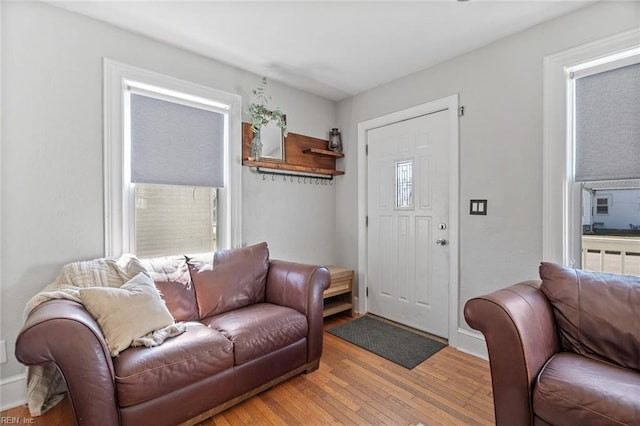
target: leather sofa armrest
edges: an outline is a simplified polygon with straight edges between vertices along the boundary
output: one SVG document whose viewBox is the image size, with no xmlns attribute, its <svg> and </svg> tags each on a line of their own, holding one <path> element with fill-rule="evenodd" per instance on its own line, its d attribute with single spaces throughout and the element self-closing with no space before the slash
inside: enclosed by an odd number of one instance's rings
<svg viewBox="0 0 640 426">
<path fill-rule="evenodd" d="M 27 366 L 44 365 L 53 363 L 62 375 L 65 381 L 77 424 L 92 424 L 115 425 L 119 423 L 115 390 L 115 378 L 112 360 L 99 325 L 80 303 L 61 299 L 47 301 L 36 307 L 29 315 L 17 338 L 15 354 L 17 359 Z"/>
<path fill-rule="evenodd" d="M 533 423 L 533 416 L 531 394 L 534 382 L 540 370 L 551 356 L 559 350 L 559 341 L 551 307 L 547 299 L 539 290 L 540 281 L 527 281 L 499 290 L 487 295 L 471 299 L 465 304 L 464 315 L 468 324 L 484 334 L 488 349 L 492 380 L 496 425 L 520 424 L 524 425 Z"/>
<path fill-rule="evenodd" d="M 272 303 L 296 309 L 307 317 L 309 329 L 308 342 L 308 362 L 319 360 L 322 352 L 323 330 L 323 291 L 330 287 L 331 278 L 327 268 L 318 266 L 276 260 L 270 262 L 266 286 L 266 301 Z"/>
</svg>

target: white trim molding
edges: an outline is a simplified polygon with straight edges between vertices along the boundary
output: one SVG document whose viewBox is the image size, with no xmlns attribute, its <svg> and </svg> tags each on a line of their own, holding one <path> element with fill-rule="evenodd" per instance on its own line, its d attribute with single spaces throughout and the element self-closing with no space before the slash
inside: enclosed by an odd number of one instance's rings
<svg viewBox="0 0 640 426">
<path fill-rule="evenodd" d="M 568 265 L 580 264 L 579 244 L 580 223 L 573 220 L 579 213 L 575 199 L 580 196 L 573 182 L 573 146 L 572 127 L 570 123 L 572 105 L 570 101 L 572 88 L 569 84 L 569 70 L 582 64 L 640 46 L 640 29 L 635 29 L 617 35 L 544 57 L 543 86 L 543 213 L 542 221 L 543 233 L 543 260 L 556 262 Z"/>
<path fill-rule="evenodd" d="M 458 321 L 459 303 L 459 127 L 458 108 L 459 104 L 458 93 L 446 97 L 358 123 L 358 236 L 358 294 L 365 294 L 367 285 L 367 232 L 365 223 L 367 212 L 367 161 L 366 150 L 368 130 L 440 111 L 448 110 L 451 141 L 450 149 L 449 169 L 450 201 L 449 237 L 450 243 L 449 300 L 448 337 L 450 346 L 456 347 L 459 327 Z M 358 298 L 357 311 L 361 313 L 368 312 L 367 301 L 365 297 Z"/>
<path fill-rule="evenodd" d="M 469 330 L 461 328 L 458 328 L 457 333 L 457 344 L 456 348 L 460 351 L 485 360 L 489 360 L 485 337 L 480 332 L 473 330 Z"/>
<path fill-rule="evenodd" d="M 16 375 L 4 379 L 0 379 L 0 410 L 4 411 L 8 409 L 20 406 L 26 403 L 27 399 L 27 377 L 26 373 Z"/>
<path fill-rule="evenodd" d="M 126 174 L 123 166 L 127 152 L 125 148 L 124 122 L 126 118 L 124 96 L 124 90 L 130 82 L 158 87 L 190 95 L 194 97 L 214 100 L 228 112 L 228 126 L 227 143 L 225 149 L 225 187 L 219 190 L 218 207 L 221 233 L 219 243 L 220 248 L 240 247 L 242 241 L 241 206 L 242 195 L 241 126 L 241 96 L 139 68 L 105 58 L 103 62 L 104 134 L 104 191 L 105 213 L 104 220 L 105 256 L 118 256 L 128 249 L 129 231 L 126 218 L 133 207 L 133 201 L 129 199 L 125 190 Z"/>
</svg>

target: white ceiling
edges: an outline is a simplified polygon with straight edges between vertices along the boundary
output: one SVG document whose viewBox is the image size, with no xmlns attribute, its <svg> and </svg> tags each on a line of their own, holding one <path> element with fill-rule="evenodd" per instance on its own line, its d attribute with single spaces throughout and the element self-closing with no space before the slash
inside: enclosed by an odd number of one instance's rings
<svg viewBox="0 0 640 426">
<path fill-rule="evenodd" d="M 537 24 L 585 6 L 594 0 L 567 1 L 563 0 L 472 0 L 464 2 L 453 0 L 391 1 L 186 1 L 69 1 L 49 0 L 53 4 L 192 51 L 306 91 L 334 100 L 339 100 L 436 64 Z"/>
</svg>

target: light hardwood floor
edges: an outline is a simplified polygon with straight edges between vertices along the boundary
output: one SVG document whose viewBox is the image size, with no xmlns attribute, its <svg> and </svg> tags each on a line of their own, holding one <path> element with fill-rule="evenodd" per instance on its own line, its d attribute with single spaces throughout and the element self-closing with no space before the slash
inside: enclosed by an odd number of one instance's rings
<svg viewBox="0 0 640 426">
<path fill-rule="evenodd" d="M 200 426 L 227 425 L 316 425 L 335 424 L 358 425 L 492 425 L 494 420 L 490 373 L 488 362 L 446 347 L 412 370 L 408 370 L 325 332 L 324 348 L 320 368 L 311 374 L 298 376 L 203 422 Z M 67 399 L 40 418 L 30 419 L 26 407 L 19 407 L 2 412 L 1 416 L 19 419 L 20 423 L 44 426 L 65 426 L 73 423 Z M 339 315 L 325 319 L 325 329 L 347 321 L 349 317 Z"/>
</svg>

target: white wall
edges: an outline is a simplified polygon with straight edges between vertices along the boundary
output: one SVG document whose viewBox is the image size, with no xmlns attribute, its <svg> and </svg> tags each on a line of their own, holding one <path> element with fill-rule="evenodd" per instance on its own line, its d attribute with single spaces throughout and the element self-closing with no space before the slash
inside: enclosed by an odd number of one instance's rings
<svg viewBox="0 0 640 426">
<path fill-rule="evenodd" d="M 441 64 L 379 87 L 338 103 L 338 117 L 345 147 L 346 176 L 337 184 L 337 228 L 338 256 L 344 265 L 355 268 L 357 264 L 357 123 L 366 120 L 457 93 L 466 115 L 460 119 L 460 247 L 459 326 L 468 329 L 462 317 L 464 303 L 470 298 L 522 280 L 535 278 L 542 253 L 542 118 L 543 56 L 640 26 L 640 3 L 616 3 L 597 4 L 499 41 Z M 469 199 L 488 199 L 488 216 L 469 216 L 468 211 Z"/>
<path fill-rule="evenodd" d="M 102 57 L 108 58 L 243 96 L 244 110 L 251 100 L 250 91 L 258 84 L 260 77 L 217 62 L 45 4 L 3 2 L 2 7 L 2 127 L 1 192 L 2 220 L 1 294 L 2 302 L 0 337 L 8 342 L 9 362 L 1 367 L 1 379 L 22 375 L 23 368 L 13 357 L 15 339 L 23 321 L 22 310 L 29 298 L 54 279 L 62 265 L 71 261 L 103 256 Z M 243 174 L 243 242 L 247 244 L 264 240 L 269 243 L 272 257 L 314 263 L 335 263 L 335 187 L 263 181 L 244 167 Z M 272 104 L 286 112 L 290 131 L 325 139 L 336 124 L 335 103 L 271 81 L 268 86 Z"/>
<path fill-rule="evenodd" d="M 268 241 L 272 258 L 292 260 L 309 263 L 332 264 L 337 262 L 335 255 L 335 185 L 322 185 L 298 183 L 297 179 L 284 181 L 281 177 L 273 181 L 268 176 L 264 179 L 249 168 L 243 167 L 243 238 L 244 242 Z M 287 127 L 288 131 L 318 138 L 327 139 L 332 126 L 327 127 L 331 122 L 336 123 L 336 103 L 283 85 L 269 81 L 268 90 L 272 97 L 268 104 L 279 108 L 287 114 Z M 244 94 L 248 94 L 256 86 L 258 80 L 254 78 Z M 247 95 L 245 106 L 253 99 Z M 244 121 L 250 121 L 248 116 Z"/>
</svg>

